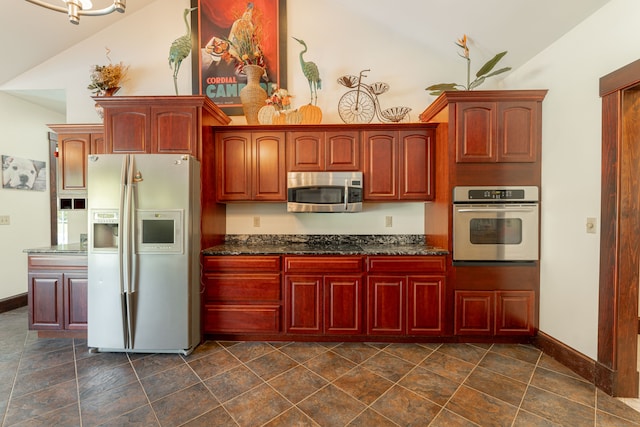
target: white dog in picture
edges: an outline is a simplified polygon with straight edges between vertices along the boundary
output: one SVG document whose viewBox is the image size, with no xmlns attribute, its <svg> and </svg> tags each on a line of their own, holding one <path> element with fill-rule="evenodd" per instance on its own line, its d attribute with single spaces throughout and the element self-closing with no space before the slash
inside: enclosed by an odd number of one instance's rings
<svg viewBox="0 0 640 427">
<path fill-rule="evenodd" d="M 9 156 L 2 156 L 3 164 L 3 188 L 8 188 L 28 190 L 32 190 L 39 172 L 38 162 L 28 159 Z"/>
</svg>

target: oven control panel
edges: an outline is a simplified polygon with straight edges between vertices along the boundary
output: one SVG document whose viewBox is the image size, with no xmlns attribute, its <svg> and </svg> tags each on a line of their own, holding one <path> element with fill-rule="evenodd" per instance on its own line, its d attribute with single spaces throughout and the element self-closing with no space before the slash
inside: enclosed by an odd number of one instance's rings
<svg viewBox="0 0 640 427">
<path fill-rule="evenodd" d="M 453 189 L 453 202 L 466 202 L 481 201 L 492 202 L 507 201 L 511 202 L 518 201 L 518 202 L 529 201 L 537 202 L 539 199 L 538 186 L 523 186 L 519 187 L 513 186 L 487 187 L 471 186 L 460 186 Z"/>
</svg>

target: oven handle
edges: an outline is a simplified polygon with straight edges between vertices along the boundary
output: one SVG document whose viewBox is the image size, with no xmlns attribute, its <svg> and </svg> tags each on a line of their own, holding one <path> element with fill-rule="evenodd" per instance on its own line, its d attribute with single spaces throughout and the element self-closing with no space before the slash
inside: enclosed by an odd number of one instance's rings
<svg viewBox="0 0 640 427">
<path fill-rule="evenodd" d="M 504 207 L 496 208 L 456 208 L 456 212 L 462 213 L 479 212 L 496 212 L 498 213 L 503 212 L 526 213 L 531 212 L 536 210 L 537 206 L 532 206 L 528 208 L 523 208 L 519 207 L 515 208 Z"/>
</svg>

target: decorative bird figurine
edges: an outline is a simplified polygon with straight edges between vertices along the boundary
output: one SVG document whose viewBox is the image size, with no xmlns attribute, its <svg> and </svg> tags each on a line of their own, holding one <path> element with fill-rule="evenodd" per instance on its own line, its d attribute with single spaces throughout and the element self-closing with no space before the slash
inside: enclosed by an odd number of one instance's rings
<svg viewBox="0 0 640 427">
<path fill-rule="evenodd" d="M 308 81 L 310 89 L 311 97 L 310 104 L 316 105 L 317 101 L 317 90 L 321 88 L 321 80 L 319 75 L 319 71 L 317 65 L 313 62 L 308 62 L 304 60 L 303 55 L 308 51 L 306 43 L 302 40 L 293 37 L 293 39 L 300 43 L 304 48 L 300 53 L 299 58 L 302 70 L 304 75 Z"/>
<path fill-rule="evenodd" d="M 193 8 L 185 9 L 183 15 L 184 20 L 186 27 L 186 34 L 180 37 L 173 42 L 170 48 L 169 59 L 169 64 L 170 68 L 173 68 L 173 76 L 175 92 L 177 96 L 178 94 L 177 78 L 181 63 L 191 52 L 191 31 L 187 16 L 193 11 L 198 8 Z"/>
</svg>

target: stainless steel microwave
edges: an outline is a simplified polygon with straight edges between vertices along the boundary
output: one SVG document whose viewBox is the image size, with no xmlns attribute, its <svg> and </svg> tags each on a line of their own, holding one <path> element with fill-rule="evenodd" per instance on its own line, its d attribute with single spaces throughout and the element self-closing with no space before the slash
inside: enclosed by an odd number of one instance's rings
<svg viewBox="0 0 640 427">
<path fill-rule="evenodd" d="M 287 191 L 288 197 L 287 212 L 324 212 L 328 213 L 339 212 L 358 212 L 362 210 L 363 190 L 363 177 L 362 172 L 288 172 Z"/>
</svg>

